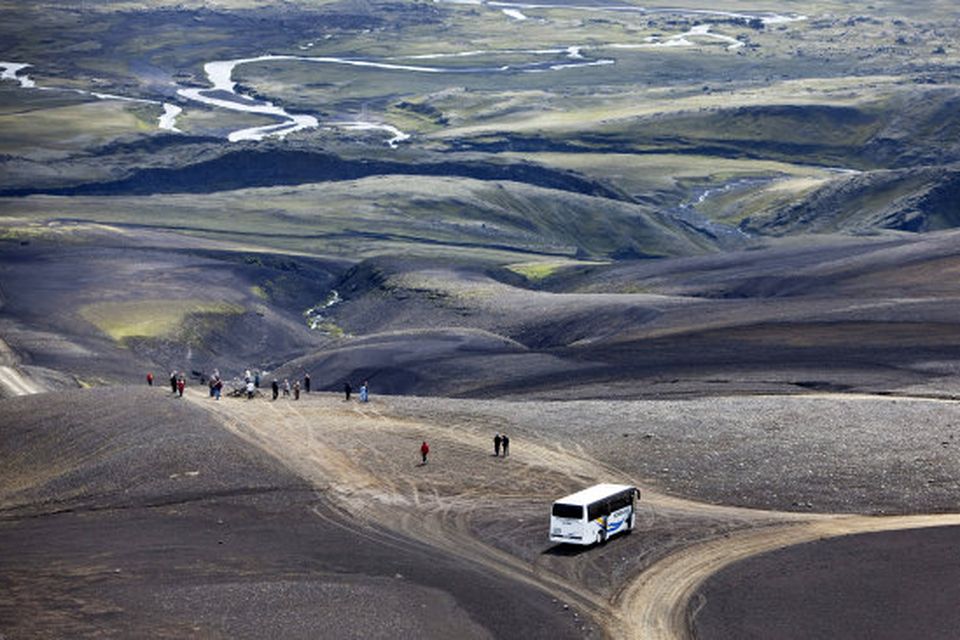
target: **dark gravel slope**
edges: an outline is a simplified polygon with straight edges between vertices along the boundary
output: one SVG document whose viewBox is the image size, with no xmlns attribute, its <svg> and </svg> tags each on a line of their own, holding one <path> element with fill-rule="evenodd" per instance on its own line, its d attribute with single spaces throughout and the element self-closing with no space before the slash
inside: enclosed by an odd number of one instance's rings
<svg viewBox="0 0 960 640">
<path fill-rule="evenodd" d="M 344 520 L 325 505 L 325 496 L 219 427 L 214 418 L 159 389 L 113 388 L 16 398 L 0 403 L 0 549 L 0 629 L 11 637 L 95 637 L 320 638 L 578 637 L 574 619 L 545 594 L 512 582 L 401 537 L 387 535 Z"/>
<path fill-rule="evenodd" d="M 953 527 L 855 536 L 797 546 L 752 558 L 727 568 L 708 580 L 694 600 L 700 611 L 694 615 L 695 637 L 705 640 L 777 638 L 781 640 L 824 638 L 868 639 L 873 640 L 914 638 L 937 639 L 956 638 L 960 622 L 960 612 L 955 605 L 960 595 L 960 562 L 955 551 L 960 538 L 960 528 Z"/>
</svg>

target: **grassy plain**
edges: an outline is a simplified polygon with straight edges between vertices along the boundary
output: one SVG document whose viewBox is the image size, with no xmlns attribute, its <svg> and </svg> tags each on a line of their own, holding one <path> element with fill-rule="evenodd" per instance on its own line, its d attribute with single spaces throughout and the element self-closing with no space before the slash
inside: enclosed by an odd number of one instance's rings
<svg viewBox="0 0 960 640">
<path fill-rule="evenodd" d="M 468 179 L 385 176 L 313 186 L 220 192 L 206 195 L 164 195 L 140 197 L 38 197 L 5 200 L 2 215 L 39 222 L 56 219 L 169 230 L 185 234 L 293 251 L 358 258 L 400 251 L 414 255 L 455 255 L 502 262 L 516 262 L 518 255 L 573 256 L 579 249 L 601 255 L 627 246 L 655 254 L 678 254 L 709 250 L 710 244 L 638 205 L 510 183 L 495 185 Z"/>
</svg>

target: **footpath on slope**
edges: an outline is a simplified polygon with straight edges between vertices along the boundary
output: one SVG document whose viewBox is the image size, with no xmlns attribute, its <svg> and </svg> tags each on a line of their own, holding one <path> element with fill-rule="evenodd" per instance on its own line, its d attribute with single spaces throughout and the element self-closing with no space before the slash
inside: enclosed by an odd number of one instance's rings
<svg viewBox="0 0 960 640">
<path fill-rule="evenodd" d="M 15 354 L 4 341 L 0 338 L 0 396 L 20 396 L 41 393 L 46 390 L 35 382 L 22 374 L 15 366 L 19 361 Z"/>
<path fill-rule="evenodd" d="M 471 526 L 475 516 L 510 499 L 558 496 L 573 486 L 612 480 L 638 484 L 635 479 L 580 451 L 566 450 L 552 442 L 526 442 L 512 454 L 508 465 L 490 465 L 488 439 L 473 431 L 457 429 L 455 425 L 406 420 L 390 416 L 388 399 L 366 404 L 347 403 L 330 394 L 311 394 L 301 401 L 229 400 L 214 403 L 195 392 L 187 396 L 219 416 L 227 429 L 270 454 L 319 489 L 346 522 L 361 523 L 380 532 L 414 538 L 526 584 L 535 585 L 591 613 L 611 638 L 678 639 L 690 637 L 689 611 L 691 598 L 707 578 L 730 564 L 756 554 L 809 541 L 852 534 L 960 524 L 960 514 L 884 517 L 765 511 L 700 503 L 643 489 L 643 506 L 739 524 L 737 530 L 705 535 L 658 559 L 638 574 L 626 576 L 611 598 L 602 595 L 579 578 L 579 573 L 560 575 L 541 564 L 508 552 Z M 433 450 L 428 465 L 416 465 L 420 440 L 428 440 Z M 582 561 L 589 553 L 568 560 L 573 563 Z"/>
</svg>

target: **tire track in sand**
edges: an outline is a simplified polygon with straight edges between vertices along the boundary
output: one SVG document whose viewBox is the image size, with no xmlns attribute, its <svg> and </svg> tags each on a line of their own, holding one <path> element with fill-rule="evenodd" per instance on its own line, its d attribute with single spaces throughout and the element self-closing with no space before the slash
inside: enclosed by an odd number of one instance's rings
<svg viewBox="0 0 960 640">
<path fill-rule="evenodd" d="M 643 502 L 649 507 L 744 524 L 746 528 L 692 544 L 673 552 L 634 576 L 608 600 L 582 585 L 480 540 L 470 527 L 470 514 L 510 496 L 552 494 L 565 482 L 580 484 L 602 480 L 638 484 L 635 479 L 577 449 L 564 449 L 545 442 L 524 442 L 523 452 L 511 455 L 510 493 L 496 492 L 499 483 L 488 478 L 472 478 L 479 469 L 468 465 L 490 446 L 486 438 L 455 426 L 394 418 L 375 405 L 347 404 L 321 393 L 300 401 L 229 400 L 212 405 L 195 392 L 187 396 L 220 417 L 226 428 L 268 453 L 321 490 L 329 507 L 343 515 L 339 524 L 316 510 L 317 515 L 354 531 L 376 539 L 401 546 L 415 539 L 561 597 L 591 614 L 613 639 L 676 640 L 690 638 L 690 602 L 700 585 L 717 571 L 749 556 L 805 542 L 854 534 L 960 524 L 960 514 L 946 515 L 885 517 L 777 512 L 707 504 L 643 490 Z M 414 466 L 400 459 L 417 447 L 421 437 L 441 445 L 433 448 L 451 455 L 441 474 L 430 474 L 433 468 Z"/>
<path fill-rule="evenodd" d="M 737 532 L 678 551 L 644 571 L 619 593 L 615 601 L 623 626 L 622 633 L 614 633 L 616 637 L 650 640 L 678 640 L 692 638 L 691 630 L 690 603 L 698 588 L 712 575 L 729 565 L 755 555 L 798 544 L 848 535 L 955 525 L 960 525 L 960 514 L 949 515 L 889 516 L 878 517 L 841 515 L 809 516 L 814 521 Z"/>
<path fill-rule="evenodd" d="M 187 392 L 186 397 L 218 416 L 227 429 L 269 454 L 322 491 L 326 501 L 355 532 L 361 522 L 369 534 L 399 543 L 415 539 L 518 581 L 545 590 L 588 612 L 611 612 L 609 603 L 589 590 L 479 540 L 470 530 L 470 514 L 481 504 L 495 504 L 503 495 L 480 493 L 491 482 L 476 482 L 476 488 L 452 486 L 420 473 L 431 468 L 396 463 L 389 440 L 409 441 L 411 453 L 422 437 L 444 445 L 434 448 L 454 452 L 457 460 L 478 459 L 477 451 L 487 451 L 487 440 L 467 432 L 421 423 L 413 423 L 389 417 L 371 406 L 360 407 L 316 395 L 300 401 L 226 400 L 213 404 L 198 392 Z M 578 483 L 586 477 L 580 465 L 546 449 L 512 457 L 510 462 L 519 461 L 517 475 L 511 483 L 511 495 L 516 493 L 516 482 L 526 485 L 538 485 L 542 475 L 551 473 L 564 481 L 573 472 Z M 550 471 L 552 456 L 564 459 L 563 471 Z M 469 476 L 470 468 L 458 472 Z"/>
</svg>

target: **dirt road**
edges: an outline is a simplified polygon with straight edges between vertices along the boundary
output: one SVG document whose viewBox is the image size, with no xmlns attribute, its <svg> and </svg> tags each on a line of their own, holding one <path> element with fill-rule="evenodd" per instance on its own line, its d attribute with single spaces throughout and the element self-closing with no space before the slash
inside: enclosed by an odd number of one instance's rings
<svg viewBox="0 0 960 640">
<path fill-rule="evenodd" d="M 624 576 L 610 595 L 601 593 L 587 581 L 592 552 L 551 564 L 543 553 L 510 553 L 510 544 L 476 525 L 481 514 L 499 513 L 503 521 L 515 515 L 537 519 L 542 516 L 525 509 L 534 497 L 542 503 L 573 488 L 603 480 L 637 483 L 633 478 L 575 448 L 563 448 L 552 442 L 526 442 L 508 459 L 490 458 L 488 437 L 456 423 L 405 420 L 391 415 L 388 400 L 368 404 L 348 403 L 331 394 L 312 394 L 301 401 L 229 400 L 215 403 L 198 394 L 188 394 L 192 400 L 216 414 L 230 431 L 267 452 L 322 491 L 346 521 L 366 523 L 381 533 L 388 532 L 417 539 L 522 582 L 542 588 L 594 617 L 615 638 L 676 639 L 689 637 L 690 601 L 701 584 L 719 569 L 752 555 L 803 542 L 858 533 L 960 524 L 960 515 L 885 517 L 787 513 L 711 505 L 643 490 L 645 509 L 705 518 L 708 522 L 737 524 L 733 530 L 710 532 L 683 542 L 633 574 Z M 433 452 L 428 465 L 419 465 L 417 453 L 421 439 L 430 442 Z M 545 526 L 532 528 L 541 543 L 544 535 Z"/>
</svg>

